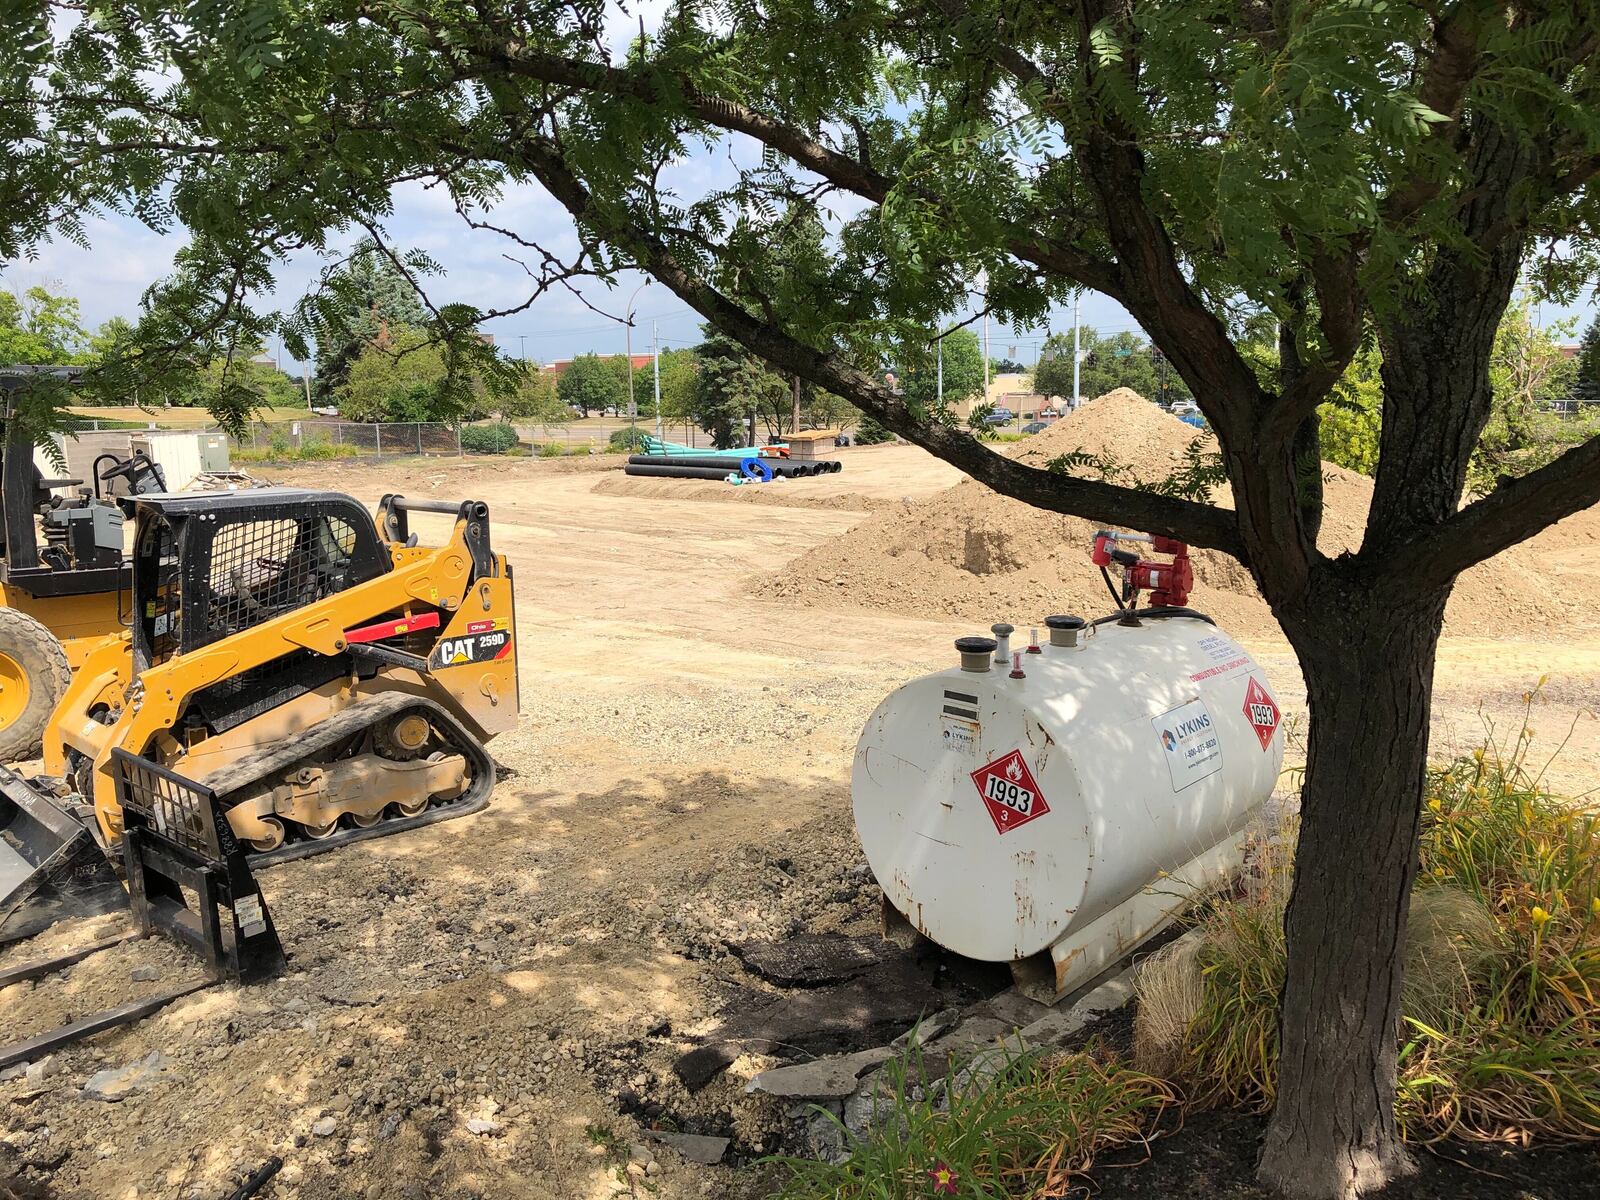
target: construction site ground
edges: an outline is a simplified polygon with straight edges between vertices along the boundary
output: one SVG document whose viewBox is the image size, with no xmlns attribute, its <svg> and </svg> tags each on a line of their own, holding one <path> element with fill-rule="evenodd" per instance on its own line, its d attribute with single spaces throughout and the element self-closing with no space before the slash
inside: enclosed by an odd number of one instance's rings
<svg viewBox="0 0 1600 1200">
<path fill-rule="evenodd" d="M 815 932 L 874 933 L 879 901 L 851 828 L 848 781 L 854 741 L 869 711 L 901 681 L 953 662 L 951 638 L 1005 619 L 1027 630 L 1055 606 L 955 618 L 906 617 L 891 603 L 851 604 L 849 578 L 807 578 L 803 597 L 775 594 L 774 585 L 820 547 L 847 548 L 851 529 L 943 493 L 961 477 L 916 448 L 895 446 L 844 449 L 842 474 L 757 488 L 621 477 L 619 458 L 337 462 L 263 471 L 279 481 L 342 489 L 372 504 L 383 494 L 487 500 L 494 540 L 515 565 L 522 721 L 490 747 L 505 773 L 486 812 L 262 872 L 261 883 L 292 961 L 285 977 L 259 987 L 205 990 L 136 1025 L 61 1051 L 41 1070 L 0 1083 L 0 1177 L 19 1193 L 69 1197 L 222 1197 L 271 1155 L 285 1162 L 265 1197 L 739 1197 L 765 1190 L 765 1168 L 697 1165 L 642 1139 L 640 1119 L 733 1137 L 728 1162 L 747 1163 L 775 1149 L 782 1107 L 743 1095 L 744 1081 L 774 1059 L 745 1053 L 712 1085 L 690 1096 L 670 1065 L 720 1018 L 770 988 L 729 953 L 728 944 Z M 1516 729 L 1525 694 L 1549 674 L 1534 706 L 1538 748 L 1570 740 L 1548 777 L 1570 793 L 1600 785 L 1600 722 L 1587 715 L 1600 680 L 1600 639 L 1555 622 L 1510 635 L 1486 612 L 1477 629 L 1451 631 L 1440 654 L 1435 746 L 1442 751 L 1476 745 L 1486 719 Z M 27 1035 L 199 970 L 184 954 L 162 943 L 136 943 L 0 995 L 0 1041 Z M 1303 688 L 1289 648 L 1267 621 L 1228 630 L 1260 660 L 1291 723 L 1289 763 L 1303 756 Z M 1600 550 L 1586 540 L 1541 561 L 1578 597 L 1600 580 Z M 118 918 L 61 927 L 0 957 L 0 967 L 87 940 Z M 97 1071 L 140 1065 L 120 1100 L 84 1090 Z"/>
</svg>

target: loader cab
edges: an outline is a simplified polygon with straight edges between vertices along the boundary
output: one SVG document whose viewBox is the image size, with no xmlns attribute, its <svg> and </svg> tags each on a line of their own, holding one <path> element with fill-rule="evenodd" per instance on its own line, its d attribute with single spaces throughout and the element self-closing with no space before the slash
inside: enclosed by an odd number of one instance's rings
<svg viewBox="0 0 1600 1200">
<path fill-rule="evenodd" d="M 379 540 L 371 517 L 357 502 L 341 494 L 310 489 L 270 487 L 231 493 L 134 496 L 123 501 L 136 519 L 133 571 L 135 667 L 139 670 L 234 635 L 386 573 L 391 567 L 387 549 Z"/>
</svg>

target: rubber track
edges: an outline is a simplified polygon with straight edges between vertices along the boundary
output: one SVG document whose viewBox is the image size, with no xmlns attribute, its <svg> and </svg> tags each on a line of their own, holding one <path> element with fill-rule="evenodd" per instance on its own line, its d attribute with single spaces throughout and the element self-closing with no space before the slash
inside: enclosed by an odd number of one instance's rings
<svg viewBox="0 0 1600 1200">
<path fill-rule="evenodd" d="M 401 712 L 417 709 L 426 711 L 430 723 L 445 731 L 453 749 L 463 754 L 472 770 L 472 785 L 458 798 L 437 804 L 413 817 L 387 818 L 372 827 L 347 829 L 321 840 L 306 838 L 264 853 L 250 852 L 249 860 L 254 870 L 306 858 L 354 843 L 398 833 L 477 812 L 486 806 L 496 782 L 495 763 L 481 743 L 439 704 L 406 693 L 389 692 L 360 701 L 295 738 L 245 758 L 201 781 L 215 792 L 226 807 L 229 796 Z"/>
</svg>

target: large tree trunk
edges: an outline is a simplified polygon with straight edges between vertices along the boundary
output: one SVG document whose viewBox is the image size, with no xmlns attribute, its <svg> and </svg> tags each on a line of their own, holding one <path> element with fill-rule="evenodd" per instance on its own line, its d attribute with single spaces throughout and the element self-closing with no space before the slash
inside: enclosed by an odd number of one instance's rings
<svg viewBox="0 0 1600 1200">
<path fill-rule="evenodd" d="M 1393 1108 L 1400 1012 L 1399 1001 L 1409 895 L 1417 868 L 1419 817 L 1427 754 L 1432 677 L 1446 593 L 1396 598 L 1337 562 L 1319 569 L 1303 610 L 1280 614 L 1305 674 L 1311 720 L 1294 883 L 1286 920 L 1289 961 L 1280 1014 L 1279 1098 L 1266 1137 L 1260 1171 L 1262 1180 L 1285 1195 L 1325 1200 L 1368 1193 L 1414 1169 L 1398 1135 Z"/>
</svg>

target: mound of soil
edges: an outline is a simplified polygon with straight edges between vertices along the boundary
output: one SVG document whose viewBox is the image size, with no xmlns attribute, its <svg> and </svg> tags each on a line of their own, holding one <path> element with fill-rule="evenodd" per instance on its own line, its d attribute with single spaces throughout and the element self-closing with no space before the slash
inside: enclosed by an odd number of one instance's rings
<svg viewBox="0 0 1600 1200">
<path fill-rule="evenodd" d="M 1088 556 L 1096 523 L 1048 513 L 967 480 L 925 500 L 900 503 L 800 557 L 757 585 L 756 593 L 809 606 L 879 608 L 922 617 L 1037 624 L 1050 612 L 1095 615 L 1111 610 L 1112 600 Z M 1017 459 L 1037 467 L 1076 450 L 1109 461 L 1115 482 L 1158 483 L 1179 470 L 1192 443 L 1207 449 L 1211 438 L 1127 389 L 1118 389 L 1084 405 L 1017 448 Z M 1526 547 L 1517 547 L 1466 573 L 1458 582 L 1446 619 L 1455 633 L 1512 634 L 1557 619 L 1563 605 L 1540 571 L 1538 554 Z M 1190 603 L 1241 636 L 1273 636 L 1278 628 L 1246 568 L 1224 555 L 1199 549 L 1193 553 L 1196 584 Z M 1325 515 L 1318 546 L 1330 556 L 1358 547 L 1372 494 L 1372 479 L 1324 462 Z M 1221 506 L 1232 506 L 1225 486 L 1211 498 Z M 1585 513 L 1583 538 L 1600 524 Z M 1075 473 L 1095 477 L 1095 468 L 1077 468 Z"/>
</svg>

